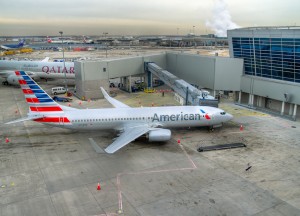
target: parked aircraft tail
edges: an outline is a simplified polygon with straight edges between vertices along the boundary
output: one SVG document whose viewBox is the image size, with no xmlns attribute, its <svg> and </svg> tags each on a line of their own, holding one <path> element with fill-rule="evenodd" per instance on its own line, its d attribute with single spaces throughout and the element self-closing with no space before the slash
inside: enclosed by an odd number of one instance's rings
<svg viewBox="0 0 300 216">
<path fill-rule="evenodd" d="M 47 41 L 48 43 L 52 43 L 52 39 L 51 38 L 47 36 Z"/>
<path fill-rule="evenodd" d="M 24 40 L 21 40 L 18 45 L 18 47 L 20 47 L 24 46 L 25 42 Z"/>
<path fill-rule="evenodd" d="M 64 118 L 64 111 L 69 110 L 76 110 L 74 108 L 63 106 L 54 101 L 31 77 L 27 75 L 27 73 L 23 71 L 15 71 L 15 73 L 18 78 L 19 83 L 24 94 L 26 102 L 29 106 L 29 110 L 28 117 L 7 123 L 8 124 L 29 120 L 33 120 L 39 122 L 60 122 L 60 118 Z M 68 122 L 65 118 L 63 122 Z"/>
</svg>

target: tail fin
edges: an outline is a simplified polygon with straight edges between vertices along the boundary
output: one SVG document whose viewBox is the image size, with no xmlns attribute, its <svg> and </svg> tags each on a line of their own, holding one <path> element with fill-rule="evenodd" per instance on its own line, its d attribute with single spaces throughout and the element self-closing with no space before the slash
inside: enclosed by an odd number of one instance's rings
<svg viewBox="0 0 300 216">
<path fill-rule="evenodd" d="M 48 43 L 52 43 L 52 39 L 51 38 L 47 36 L 47 41 Z"/>
<path fill-rule="evenodd" d="M 18 47 L 20 47 L 24 46 L 25 41 L 23 40 L 21 40 L 18 45 Z"/>
<path fill-rule="evenodd" d="M 64 111 L 76 110 L 75 108 L 67 107 L 60 105 L 53 100 L 31 77 L 27 75 L 27 73 L 23 71 L 14 71 L 17 77 L 25 97 L 26 101 L 29 106 L 29 112 L 27 117 L 9 122 L 5 124 L 11 124 L 24 121 L 31 120 L 38 122 L 51 124 L 55 125 L 60 124 L 58 125 L 65 124 L 71 124 L 69 120 Z"/>
<path fill-rule="evenodd" d="M 42 113 L 40 114 L 49 113 L 63 113 L 63 111 L 62 107 L 51 98 L 34 80 L 23 71 L 15 71 L 15 73 L 19 80 L 20 85 L 24 94 L 27 104 L 28 102 L 30 112 L 35 113 Z"/>
</svg>

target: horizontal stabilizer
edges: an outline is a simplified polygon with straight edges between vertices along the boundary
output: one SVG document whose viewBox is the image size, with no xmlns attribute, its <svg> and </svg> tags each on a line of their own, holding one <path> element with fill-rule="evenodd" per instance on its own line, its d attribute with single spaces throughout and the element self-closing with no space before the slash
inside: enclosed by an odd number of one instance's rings
<svg viewBox="0 0 300 216">
<path fill-rule="evenodd" d="M 29 116 L 27 117 L 21 118 L 16 120 L 5 123 L 6 124 L 12 124 L 21 122 L 31 120 L 42 118 L 44 117 L 42 116 Z"/>
</svg>

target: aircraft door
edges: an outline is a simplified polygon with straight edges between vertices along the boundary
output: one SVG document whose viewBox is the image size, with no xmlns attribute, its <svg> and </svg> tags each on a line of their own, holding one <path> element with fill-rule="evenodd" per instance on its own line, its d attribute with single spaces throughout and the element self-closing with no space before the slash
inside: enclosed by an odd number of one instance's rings
<svg viewBox="0 0 300 216">
<path fill-rule="evenodd" d="M 59 125 L 64 125 L 64 117 L 59 117 Z"/>
</svg>

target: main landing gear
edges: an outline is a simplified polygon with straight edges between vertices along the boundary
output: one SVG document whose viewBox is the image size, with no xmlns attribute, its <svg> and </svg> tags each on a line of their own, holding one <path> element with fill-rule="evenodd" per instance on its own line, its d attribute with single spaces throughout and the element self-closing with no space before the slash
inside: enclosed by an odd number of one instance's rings
<svg viewBox="0 0 300 216">
<path fill-rule="evenodd" d="M 208 131 L 210 132 L 212 132 L 216 129 L 212 126 L 208 126 Z"/>
</svg>

